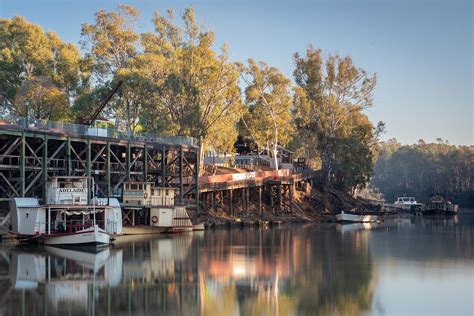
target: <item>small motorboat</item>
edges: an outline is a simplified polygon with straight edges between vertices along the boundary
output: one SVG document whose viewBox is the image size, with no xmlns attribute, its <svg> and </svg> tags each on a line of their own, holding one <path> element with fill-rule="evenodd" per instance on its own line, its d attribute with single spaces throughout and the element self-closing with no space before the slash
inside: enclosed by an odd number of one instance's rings
<svg viewBox="0 0 474 316">
<path fill-rule="evenodd" d="M 396 201 L 393 204 L 395 207 L 406 211 L 416 211 L 414 212 L 421 210 L 421 209 L 423 205 L 422 203 L 418 203 L 414 197 L 398 197 Z"/>
<path fill-rule="evenodd" d="M 368 214 L 360 213 L 347 213 L 343 211 L 341 213 L 336 215 L 336 221 L 339 222 L 349 222 L 368 223 L 375 222 L 379 221 L 379 216 L 377 215 Z"/>
<path fill-rule="evenodd" d="M 108 245 L 110 242 L 110 234 L 105 231 L 97 226 L 96 224 L 91 227 L 87 228 L 73 232 L 45 234 L 41 236 L 41 243 L 47 245 Z"/>
</svg>

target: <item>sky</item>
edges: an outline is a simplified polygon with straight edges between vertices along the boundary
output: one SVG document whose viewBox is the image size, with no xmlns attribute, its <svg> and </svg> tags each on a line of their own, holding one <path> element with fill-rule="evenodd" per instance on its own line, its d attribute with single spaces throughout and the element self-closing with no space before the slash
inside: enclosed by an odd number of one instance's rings
<svg viewBox="0 0 474 316">
<path fill-rule="evenodd" d="M 20 15 L 41 26 L 47 31 L 55 31 L 64 41 L 79 43 L 82 23 L 94 23 L 94 13 L 101 9 L 114 10 L 119 3 L 131 4 L 140 10 L 142 14 L 137 26 L 139 32 L 152 31 L 151 19 L 155 10 L 163 13 L 171 7 L 177 17 L 188 6 L 195 7 L 198 23 L 216 32 L 216 49 L 225 43 L 229 45 L 232 61 L 245 61 L 249 58 L 263 61 L 278 68 L 291 79 L 294 66 L 292 57 L 295 52 L 304 53 L 309 45 L 321 48 L 326 56 L 331 53 L 351 56 L 356 65 L 377 76 L 374 106 L 366 112 L 374 124 L 379 121 L 385 122 L 387 131 L 382 139 L 397 138 L 402 144 L 414 144 L 420 139 L 430 142 L 440 138 L 458 145 L 474 145 L 474 0 L 383 0 L 249 1 L 159 1 L 39 0 L 0 0 L 0 17 L 7 18 Z"/>
</svg>

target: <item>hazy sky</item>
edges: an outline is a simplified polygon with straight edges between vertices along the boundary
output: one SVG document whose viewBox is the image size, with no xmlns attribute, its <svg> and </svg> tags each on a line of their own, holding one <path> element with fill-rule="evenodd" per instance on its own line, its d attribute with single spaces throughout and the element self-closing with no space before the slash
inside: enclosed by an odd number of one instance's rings
<svg viewBox="0 0 474 316">
<path fill-rule="evenodd" d="M 264 61 L 282 70 L 290 78 L 294 67 L 292 56 L 295 52 L 304 53 L 309 44 L 321 48 L 327 53 L 350 54 L 357 65 L 378 76 L 378 82 L 375 94 L 375 107 L 366 112 L 373 122 L 381 120 L 386 123 L 387 131 L 384 138 L 396 137 L 400 142 L 411 144 L 421 138 L 432 142 L 438 137 L 449 140 L 453 144 L 473 145 L 474 135 L 473 125 L 474 115 L 474 56 L 474 6 L 471 0 L 398 0 L 256 1 L 105 1 L 77 0 L 59 1 L 45 0 L 20 1 L 0 0 L 0 16 L 9 18 L 20 14 L 27 19 L 59 34 L 63 40 L 76 43 L 80 40 L 81 23 L 93 21 L 95 12 L 101 9 L 111 10 L 119 3 L 130 3 L 143 12 L 138 27 L 138 31 L 149 31 L 152 27 L 150 20 L 155 9 L 162 12 L 173 7 L 177 16 L 190 4 L 196 9 L 198 21 L 217 32 L 217 46 L 225 42 L 230 45 L 232 60 L 244 61 L 249 58 Z"/>
</svg>

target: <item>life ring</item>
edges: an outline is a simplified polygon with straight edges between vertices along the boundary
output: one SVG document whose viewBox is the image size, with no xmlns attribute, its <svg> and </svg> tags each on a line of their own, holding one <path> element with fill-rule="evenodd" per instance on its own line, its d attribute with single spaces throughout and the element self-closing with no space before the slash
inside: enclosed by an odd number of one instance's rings
<svg viewBox="0 0 474 316">
<path fill-rule="evenodd" d="M 152 218 L 152 222 L 155 223 L 159 222 L 158 221 L 158 217 L 157 216 L 153 216 Z"/>
<path fill-rule="evenodd" d="M 145 199 L 148 197 L 147 192 L 144 192 L 144 195 L 143 195 Z"/>
</svg>

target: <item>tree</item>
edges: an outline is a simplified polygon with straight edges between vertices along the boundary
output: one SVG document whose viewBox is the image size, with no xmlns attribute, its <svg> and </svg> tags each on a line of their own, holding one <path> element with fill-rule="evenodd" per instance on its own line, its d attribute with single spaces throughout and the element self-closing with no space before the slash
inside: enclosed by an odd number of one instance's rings
<svg viewBox="0 0 474 316">
<path fill-rule="evenodd" d="M 212 48 L 215 36 L 213 32 L 201 30 L 195 20 L 195 14 L 193 8 L 189 8 L 184 11 L 182 17 L 184 24 L 183 28 L 176 26 L 173 22 L 173 15 L 170 10 L 167 17 L 163 17 L 157 12 L 154 19 L 155 33 L 149 33 L 143 36 L 145 51 L 155 52 L 166 57 L 168 61 L 167 65 L 166 76 L 159 88 L 159 96 L 149 111 L 158 115 L 167 121 L 165 129 L 172 130 L 175 134 L 194 137 L 199 141 L 201 162 L 203 162 L 204 148 L 211 147 L 223 151 L 230 152 L 237 136 L 236 124 L 240 118 L 242 110 L 240 92 L 238 81 L 240 73 L 236 64 L 229 62 L 227 49 L 225 45 L 218 55 Z M 145 126 L 152 126 L 151 122 L 146 122 Z"/>
<path fill-rule="evenodd" d="M 423 142 L 409 146 L 403 146 L 392 140 L 381 144 L 381 152 L 374 168 L 374 175 L 371 181 L 371 185 L 378 188 L 385 196 L 387 200 L 394 200 L 397 196 L 412 195 L 422 201 L 427 199 L 431 194 L 442 193 L 458 199 L 456 201 L 465 205 L 474 205 L 474 178 L 472 170 L 474 163 L 474 146 L 458 146 L 448 145 L 443 142 L 435 143 L 427 143 Z"/>
<path fill-rule="evenodd" d="M 294 75 L 297 86 L 295 90 L 295 121 L 299 128 L 315 135 L 313 144 L 316 148 L 321 158 L 322 167 L 323 185 L 329 184 L 334 174 L 335 161 L 337 152 L 338 141 L 344 134 L 345 128 L 353 128 L 344 125 L 350 122 L 349 118 L 353 113 L 360 112 L 372 106 L 373 100 L 373 92 L 376 82 L 376 77 L 368 75 L 365 70 L 356 67 L 350 57 L 341 57 L 337 55 L 331 55 L 324 61 L 321 50 L 310 47 L 307 51 L 306 56 L 302 58 L 297 52 L 294 56 L 296 67 Z"/>
<path fill-rule="evenodd" d="M 136 56 L 138 52 L 137 47 L 139 37 L 135 30 L 136 19 L 140 16 L 138 10 L 129 5 L 120 4 L 115 12 L 109 12 L 101 10 L 95 14 L 95 24 L 84 23 L 82 26 L 82 48 L 87 52 L 86 56 L 92 58 L 93 62 L 94 72 L 98 80 L 105 81 L 111 80 L 116 71 L 126 67 L 132 58 Z"/>
<path fill-rule="evenodd" d="M 72 117 L 72 113 L 68 98 L 68 95 L 55 86 L 49 78 L 39 77 L 35 77 L 35 78 L 25 82 L 19 90 L 15 99 L 14 106 L 17 113 L 23 116 L 27 116 L 31 119 L 62 121 L 69 121 Z M 28 107 L 24 106 L 27 101 L 29 103 Z"/>
<path fill-rule="evenodd" d="M 76 98 L 81 82 L 87 80 L 87 73 L 78 49 L 73 45 L 62 41 L 56 34 L 51 32 L 47 33 L 39 26 L 29 22 L 25 18 L 17 16 L 11 19 L 0 19 L 0 101 L 10 114 L 25 115 L 24 102 L 26 100 L 35 104 L 34 115 L 38 118 L 53 118 L 70 119 L 70 99 Z M 51 102 L 57 102 L 54 104 L 47 104 Z"/>
<path fill-rule="evenodd" d="M 243 67 L 243 78 L 248 87 L 245 90 L 245 102 L 248 109 L 247 113 L 243 118 L 243 122 L 250 135 L 253 139 L 259 148 L 267 148 L 271 153 L 273 160 L 273 167 L 278 171 L 278 145 L 287 145 L 290 140 L 293 130 L 291 113 L 292 101 L 290 94 L 290 80 L 283 75 L 278 69 L 269 66 L 263 62 L 258 63 L 249 58 L 247 67 Z"/>
<path fill-rule="evenodd" d="M 92 60 L 94 79 L 100 84 L 107 85 L 111 85 L 118 80 L 126 79 L 122 86 L 122 98 L 115 98 L 115 105 L 112 104 L 118 119 L 125 119 L 125 127 L 129 135 L 133 134 L 138 125 L 139 117 L 142 107 L 141 101 L 146 97 L 143 93 L 141 78 L 133 64 L 134 60 L 139 54 L 139 36 L 135 31 L 135 24 L 139 14 L 138 10 L 128 5 L 119 5 L 117 11 L 113 12 L 109 12 L 102 10 L 96 13 L 95 18 L 95 24 L 83 24 L 82 29 L 82 47 L 87 52 L 86 57 Z"/>
</svg>

